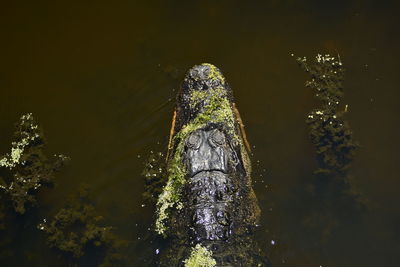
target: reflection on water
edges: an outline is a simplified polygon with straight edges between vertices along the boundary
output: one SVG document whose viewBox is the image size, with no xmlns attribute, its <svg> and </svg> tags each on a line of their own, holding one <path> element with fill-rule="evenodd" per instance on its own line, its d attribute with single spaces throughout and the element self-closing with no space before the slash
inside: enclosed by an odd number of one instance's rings
<svg viewBox="0 0 400 267">
<path fill-rule="evenodd" d="M 161 152 L 156 152 L 150 151 L 148 160 L 146 162 L 142 174 L 145 180 L 145 186 L 143 196 L 144 201 L 152 204 L 156 203 L 158 198 L 162 191 L 163 186 L 166 184 L 167 178 L 166 171 L 167 173 L 166 162 L 166 155 Z"/>
<path fill-rule="evenodd" d="M 397 79 L 398 18 L 394 1 L 273 1 L 239 2 L 206 0 L 199 2 L 150 1 L 146 3 L 43 3 L 5 3 L 0 10 L 0 21 L 3 26 L 1 47 L 2 59 L 0 66 L 1 117 L 0 124 L 0 154 L 8 153 L 12 139 L 12 125 L 23 113 L 32 112 L 40 123 L 48 139 L 47 156 L 61 152 L 71 157 L 71 163 L 57 174 L 55 188 L 43 188 L 37 195 L 38 207 L 19 215 L 4 207 L 7 216 L 0 223 L 0 266 L 68 266 L 68 262 L 60 258 L 57 250 L 47 248 L 45 234 L 35 228 L 43 218 L 52 218 L 66 203 L 65 199 L 76 192 L 82 182 L 90 184 L 92 200 L 97 214 L 104 217 L 104 225 L 113 226 L 115 235 L 128 242 L 125 263 L 129 266 L 151 266 L 162 245 L 151 233 L 155 210 L 152 204 L 143 201 L 144 181 L 140 174 L 150 151 L 165 151 L 176 91 L 187 68 L 202 62 L 210 62 L 221 68 L 233 89 L 254 153 L 253 159 L 255 188 L 262 210 L 262 224 L 258 236 L 274 266 L 398 266 L 400 252 L 399 210 L 398 145 L 399 127 L 394 114 L 399 114 Z M 344 83 L 345 93 L 341 108 L 347 107 L 346 119 L 352 127 L 354 137 L 361 145 L 348 172 L 352 191 L 362 196 L 362 205 L 346 192 L 347 185 L 317 178 L 314 172 L 318 167 L 313 145 L 308 136 L 309 130 L 305 120 L 312 109 L 320 105 L 314 97 L 311 89 L 303 86 L 306 76 L 297 66 L 290 54 L 312 56 L 319 52 L 340 55 L 347 70 Z M 94 253 L 83 266 L 95 266 L 98 259 Z"/>
</svg>

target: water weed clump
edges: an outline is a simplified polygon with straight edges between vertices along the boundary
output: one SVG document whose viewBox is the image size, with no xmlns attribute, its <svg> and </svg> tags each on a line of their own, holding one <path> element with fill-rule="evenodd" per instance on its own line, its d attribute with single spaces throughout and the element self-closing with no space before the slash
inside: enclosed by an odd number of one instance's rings
<svg viewBox="0 0 400 267">
<path fill-rule="evenodd" d="M 296 59 L 299 64 L 312 78 L 306 82 L 306 86 L 314 90 L 316 97 L 321 100 L 322 106 L 313 110 L 308 114 L 306 122 L 309 126 L 310 131 L 309 134 L 312 142 L 316 148 L 317 158 L 319 165 L 319 169 L 315 172 L 323 174 L 345 174 L 353 159 L 355 151 L 359 146 L 353 137 L 353 134 L 348 123 L 343 117 L 347 111 L 347 105 L 344 111 L 339 110 L 340 105 L 343 97 L 343 84 L 345 70 L 340 59 L 329 55 L 322 55 L 318 54 L 313 62 L 309 63 L 305 57 Z"/>
<path fill-rule="evenodd" d="M 212 258 L 212 252 L 207 249 L 199 244 L 197 244 L 192 250 L 189 258 L 184 261 L 185 265 L 185 267 L 212 267 L 216 266 L 216 260 Z"/>
<path fill-rule="evenodd" d="M 34 119 L 32 114 L 29 113 L 22 116 L 18 124 L 16 124 L 16 129 L 14 135 L 14 140 L 11 147 L 11 152 L 0 157 L 0 168 L 6 168 L 10 176 L 0 179 L 0 191 L 10 198 L 13 204 L 15 211 L 21 214 L 25 213 L 27 206 L 36 204 L 36 194 L 42 186 L 50 186 L 54 184 L 55 174 L 65 163 L 69 158 L 60 154 L 48 158 L 44 151 L 46 142 L 42 131 Z"/>
<path fill-rule="evenodd" d="M 350 174 L 350 169 L 355 153 L 359 146 L 355 140 L 350 125 L 345 119 L 348 109 L 348 105 L 342 105 L 344 90 L 343 84 L 345 69 L 339 57 L 318 54 L 313 61 L 308 62 L 306 58 L 297 58 L 300 67 L 310 75 L 310 79 L 306 83 L 306 87 L 312 88 L 316 98 L 320 100 L 320 106 L 314 109 L 307 115 L 306 122 L 309 127 L 309 137 L 315 149 L 317 162 L 317 167 L 311 180 L 308 180 L 306 195 L 302 197 L 304 202 L 309 203 L 307 207 L 309 210 L 301 220 L 307 231 L 316 231 L 308 233 L 310 237 L 320 238 L 313 242 L 319 246 L 323 243 L 328 243 L 340 229 L 350 221 L 361 220 L 361 212 L 365 208 L 361 194 L 356 190 Z"/>
<path fill-rule="evenodd" d="M 89 191 L 87 186 L 83 184 L 76 195 L 71 196 L 65 207 L 61 208 L 53 218 L 49 221 L 45 219 L 36 227 L 40 230 L 46 233 L 49 247 L 58 249 L 60 251 L 73 256 L 73 258 L 78 259 L 82 257 L 90 246 L 104 250 L 104 259 L 100 266 L 111 266 L 123 259 L 123 255 L 119 251 L 122 247 L 126 246 L 126 242 L 117 238 L 112 231 L 113 227 L 107 226 L 103 223 L 103 217 L 96 214 L 95 209 L 88 196 Z"/>
</svg>

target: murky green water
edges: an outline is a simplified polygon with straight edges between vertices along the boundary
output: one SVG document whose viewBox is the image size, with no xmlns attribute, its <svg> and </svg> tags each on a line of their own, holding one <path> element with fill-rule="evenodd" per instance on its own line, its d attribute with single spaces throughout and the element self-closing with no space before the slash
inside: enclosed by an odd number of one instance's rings
<svg viewBox="0 0 400 267">
<path fill-rule="evenodd" d="M 72 264 L 45 245 L 45 236 L 35 228 L 41 218 L 51 218 L 65 203 L 66 196 L 76 191 L 82 182 L 90 184 L 97 213 L 104 216 L 107 224 L 115 226 L 117 235 L 129 241 L 127 266 L 148 266 L 159 245 L 151 240 L 148 229 L 153 221 L 153 207 L 143 204 L 144 181 L 140 174 L 149 152 L 165 150 L 176 91 L 185 71 L 195 63 L 210 62 L 221 68 L 234 91 L 237 104 L 245 123 L 249 140 L 254 147 L 255 187 L 263 214 L 259 237 L 274 266 L 398 266 L 400 262 L 400 222 L 398 164 L 399 109 L 397 83 L 399 39 L 396 35 L 399 21 L 393 1 L 352 1 L 200 1 L 159 1 L 114 3 L 28 2 L 2 3 L 0 10 L 1 39 L 0 90 L 0 155 L 8 152 L 12 139 L 13 125 L 23 113 L 32 112 L 46 133 L 49 153 L 62 153 L 72 157 L 69 166 L 59 173 L 56 188 L 40 191 L 39 208 L 24 216 L 19 216 L 0 234 L 10 242 L 1 245 L 0 266 L 68 266 Z M 351 186 L 361 194 L 365 208 L 360 210 L 341 192 L 331 191 L 331 195 L 311 194 L 320 188 L 311 175 L 317 164 L 305 121 L 307 113 L 318 105 L 311 90 L 304 87 L 307 76 L 297 65 L 292 55 L 313 57 L 317 53 L 338 53 L 347 68 L 344 103 L 350 108 L 347 118 L 360 145 L 351 170 Z M 94 266 L 94 256 L 81 261 L 80 266 Z"/>
</svg>

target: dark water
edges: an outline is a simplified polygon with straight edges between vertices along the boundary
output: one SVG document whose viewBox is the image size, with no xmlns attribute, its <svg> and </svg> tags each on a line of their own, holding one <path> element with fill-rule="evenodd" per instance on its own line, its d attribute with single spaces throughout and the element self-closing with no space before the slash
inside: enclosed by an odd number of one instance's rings
<svg viewBox="0 0 400 267">
<path fill-rule="evenodd" d="M 49 144 L 48 151 L 69 155 L 73 161 L 59 174 L 55 189 L 41 191 L 39 198 L 39 209 L 32 215 L 7 228 L 12 240 L 6 248 L 11 254 L 0 259 L 1 266 L 69 266 L 55 251 L 47 248 L 43 234 L 34 228 L 38 219 L 51 217 L 64 205 L 66 196 L 76 191 L 81 182 L 90 183 L 97 212 L 103 215 L 107 223 L 116 227 L 116 233 L 129 242 L 127 266 L 148 266 L 147 259 L 155 255 L 155 247 L 146 239 L 153 220 L 153 208 L 149 205 L 142 207 L 144 184 L 141 173 L 145 159 L 151 150 L 160 151 L 166 146 L 175 94 L 185 71 L 194 64 L 209 62 L 221 68 L 234 91 L 237 104 L 245 123 L 249 140 L 254 147 L 255 187 L 263 213 L 259 236 L 274 266 L 400 266 L 400 206 L 398 165 L 399 137 L 399 92 L 397 83 L 399 55 L 398 17 L 396 1 L 155 1 L 104 3 L 17 2 L 5 1 L 0 6 L 1 43 L 0 88 L 0 154 L 8 153 L 12 139 L 13 124 L 23 113 L 32 112 L 44 129 Z M 351 171 L 351 186 L 362 195 L 364 209 L 353 208 L 354 202 L 344 198 L 342 192 L 332 192 L 327 202 L 324 195 L 310 199 L 309 190 L 316 184 L 311 175 L 317 164 L 305 121 L 308 111 L 318 106 L 311 90 L 304 87 L 307 76 L 296 64 L 292 55 L 313 57 L 318 53 L 339 54 L 347 69 L 344 102 L 350 108 L 347 118 L 361 147 L 357 152 Z"/>
</svg>

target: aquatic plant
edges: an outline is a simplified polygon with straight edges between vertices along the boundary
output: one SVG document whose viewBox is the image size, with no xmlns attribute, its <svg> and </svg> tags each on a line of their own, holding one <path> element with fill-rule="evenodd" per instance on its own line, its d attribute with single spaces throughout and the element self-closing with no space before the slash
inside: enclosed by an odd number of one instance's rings
<svg viewBox="0 0 400 267">
<path fill-rule="evenodd" d="M 318 54 L 313 62 L 309 63 L 305 57 L 296 59 L 299 64 L 312 78 L 306 82 L 306 86 L 314 90 L 317 98 L 321 100 L 322 104 L 320 108 L 315 109 L 310 112 L 306 120 L 310 130 L 309 134 L 312 142 L 316 148 L 317 157 L 319 165 L 319 169 L 315 173 L 327 174 L 331 173 L 344 174 L 349 167 L 354 157 L 355 150 L 358 148 L 358 143 L 354 141 L 352 132 L 348 122 L 343 119 L 343 115 L 347 112 L 347 105 L 344 111 L 339 110 L 340 105 L 343 95 L 343 82 L 345 70 L 340 59 L 329 55 L 322 55 Z"/>
<path fill-rule="evenodd" d="M 120 261 L 123 257 L 119 250 L 126 245 L 126 241 L 118 239 L 112 232 L 113 227 L 102 224 L 103 217 L 96 214 L 94 207 L 90 202 L 88 195 L 89 191 L 87 186 L 83 184 L 76 195 L 71 196 L 65 207 L 59 210 L 52 220 L 48 221 L 45 219 L 36 227 L 47 234 L 47 242 L 50 247 L 71 255 L 77 259 L 83 256 L 86 250 L 89 246 L 93 246 L 99 249 L 103 249 L 105 252 L 103 263 L 99 266 L 114 266 L 115 262 Z"/>
<path fill-rule="evenodd" d="M 49 186 L 53 185 L 55 177 L 55 173 L 61 168 L 68 159 L 66 156 L 59 154 L 49 158 L 45 155 L 44 150 L 46 144 L 44 136 L 42 131 L 34 119 L 32 113 L 24 114 L 20 119 L 20 123 L 16 124 L 16 129 L 14 135 L 14 141 L 12 143 L 11 152 L 1 157 L 0 158 L 0 167 L 7 169 L 11 175 L 0 180 L 0 190 L 11 199 L 16 212 L 24 214 L 27 206 L 36 204 L 36 194 L 42 186 Z"/>
<path fill-rule="evenodd" d="M 199 244 L 198 244 L 193 248 L 189 258 L 184 261 L 185 265 L 185 267 L 212 267 L 216 266 L 216 260 L 212 258 L 212 252 L 207 249 Z"/>
<path fill-rule="evenodd" d="M 308 115 L 306 121 L 309 127 L 309 136 L 315 148 L 318 166 L 314 173 L 313 179 L 308 181 L 307 187 L 309 191 L 302 198 L 304 203 L 311 203 L 306 207 L 309 209 L 301 220 L 306 229 L 314 232 L 309 233 L 309 237 L 319 238 L 314 242 L 318 247 L 322 243 L 328 242 L 343 224 L 350 220 L 355 221 L 360 219 L 360 213 L 364 208 L 362 196 L 353 186 L 349 173 L 349 169 L 354 158 L 355 152 L 359 146 L 354 139 L 353 134 L 348 122 L 344 118 L 348 110 L 348 106 L 341 103 L 344 93 L 343 85 L 345 69 L 339 57 L 318 54 L 312 62 L 308 62 L 306 58 L 297 58 L 300 67 L 308 73 L 311 79 L 306 82 L 306 86 L 312 89 L 321 103 L 320 107 L 312 110 Z"/>
</svg>

